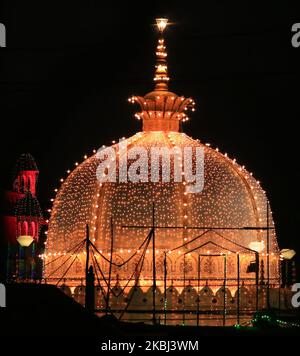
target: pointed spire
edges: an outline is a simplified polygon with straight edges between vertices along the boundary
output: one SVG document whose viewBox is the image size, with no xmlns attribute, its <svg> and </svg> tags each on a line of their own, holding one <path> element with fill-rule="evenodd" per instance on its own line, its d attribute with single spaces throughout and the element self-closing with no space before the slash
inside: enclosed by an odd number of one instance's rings
<svg viewBox="0 0 300 356">
<path fill-rule="evenodd" d="M 163 36 L 162 35 L 168 24 L 168 19 L 162 18 L 158 18 L 156 21 L 157 26 L 160 36 L 156 52 L 156 67 L 154 80 L 155 84 L 155 90 L 143 96 L 133 96 L 127 100 L 132 103 L 138 103 L 142 111 L 135 114 L 138 119 L 142 119 L 143 123 L 143 131 L 162 131 L 166 132 L 170 131 L 175 132 L 179 132 L 179 123 L 184 122 L 188 120 L 187 112 L 190 108 L 193 112 L 194 110 L 195 103 L 193 99 L 180 96 L 168 90 L 168 80 L 169 82 L 167 62 L 166 60 L 167 54 Z"/>
<path fill-rule="evenodd" d="M 155 90 L 163 90 L 167 91 L 168 89 L 168 80 L 169 82 L 168 71 L 167 61 L 166 59 L 167 55 L 165 43 L 163 36 L 163 33 L 168 24 L 168 19 L 164 18 L 157 18 L 156 20 L 156 24 L 158 29 L 160 33 L 160 37 L 158 40 L 158 44 L 156 50 L 156 56 L 155 75 L 154 79 L 155 85 Z"/>
</svg>

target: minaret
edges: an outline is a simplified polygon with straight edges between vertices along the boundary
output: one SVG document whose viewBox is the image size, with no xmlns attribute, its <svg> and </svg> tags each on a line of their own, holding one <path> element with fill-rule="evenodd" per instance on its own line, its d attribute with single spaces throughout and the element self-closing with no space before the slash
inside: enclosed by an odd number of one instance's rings
<svg viewBox="0 0 300 356">
<path fill-rule="evenodd" d="M 36 194 L 36 190 L 37 180 L 39 173 L 37 166 L 34 159 L 31 154 L 27 153 L 21 155 L 18 160 L 16 165 L 14 187 L 14 191 L 25 194 L 29 190 L 34 197 Z"/>
<path fill-rule="evenodd" d="M 21 240 L 24 241 L 24 237 L 26 237 L 29 244 L 29 237 L 31 241 L 30 245 L 32 241 L 38 242 L 40 230 L 42 225 L 44 221 L 42 216 L 42 212 L 37 198 L 33 196 L 30 190 L 27 190 L 23 198 L 19 199 L 16 203 L 15 207 L 16 227 L 16 239 L 22 246 Z"/>
<path fill-rule="evenodd" d="M 39 172 L 34 159 L 30 154 L 26 153 L 21 155 L 17 161 L 14 172 L 13 179 L 12 190 L 5 192 L 5 210 L 2 219 L 2 225 L 3 231 L 1 245 L 1 260 L 6 260 L 6 265 L 1 264 L 1 273 L 2 279 L 27 278 L 35 278 L 36 274 L 36 270 L 35 265 L 38 261 L 37 254 L 37 248 L 40 249 L 38 242 L 41 228 L 45 223 L 39 203 L 36 197 L 36 191 L 37 179 Z"/>
<path fill-rule="evenodd" d="M 157 28 L 160 35 L 158 40 L 158 44 L 156 50 L 156 60 L 154 81 L 155 85 L 154 91 L 150 92 L 143 97 L 139 96 L 133 96 L 127 100 L 132 103 L 138 103 L 142 111 L 135 114 L 136 117 L 143 120 L 143 131 L 167 131 L 179 132 L 179 123 L 187 121 L 188 117 L 186 113 L 190 108 L 193 112 L 194 110 L 195 103 L 193 99 L 181 96 L 169 91 L 169 81 L 167 59 L 167 52 L 165 42 L 163 35 L 168 23 L 168 19 L 162 18 L 158 18 L 156 21 Z"/>
</svg>

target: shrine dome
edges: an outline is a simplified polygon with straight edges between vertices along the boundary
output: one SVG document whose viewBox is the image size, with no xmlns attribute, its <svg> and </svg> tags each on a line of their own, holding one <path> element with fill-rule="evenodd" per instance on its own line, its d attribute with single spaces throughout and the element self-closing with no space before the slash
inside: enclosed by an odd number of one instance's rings
<svg viewBox="0 0 300 356">
<path fill-rule="evenodd" d="M 156 182 L 146 181 L 99 181 L 98 170 L 99 164 L 103 161 L 98 152 L 87 158 L 74 169 L 63 182 L 54 200 L 49 225 L 46 253 L 65 253 L 85 238 L 87 223 L 90 231 L 90 238 L 96 247 L 104 253 L 108 253 L 111 245 L 111 230 L 113 225 L 114 235 L 114 252 L 120 257 L 138 251 L 151 226 L 156 225 L 156 247 L 158 255 L 164 252 L 171 253 L 180 245 L 183 251 L 199 248 L 198 252 L 210 253 L 241 252 L 259 246 L 259 252 L 266 253 L 266 226 L 271 227 L 269 252 L 279 256 L 275 230 L 266 195 L 260 184 L 245 167 L 238 164 L 236 160 L 214 148 L 181 132 L 181 126 L 188 118 L 188 111 L 194 111 L 195 103 L 193 99 L 177 95 L 169 91 L 169 79 L 166 59 L 167 55 L 164 39 L 160 35 L 156 53 L 155 90 L 144 96 L 132 96 L 128 101 L 141 107 L 135 115 L 143 124 L 143 129 L 132 136 L 111 146 L 119 159 L 122 154 L 121 145 L 126 144 L 128 150 L 134 148 L 144 148 L 149 155 L 152 147 L 184 150 L 188 146 L 193 150 L 200 149 L 203 154 L 203 187 L 200 192 L 187 192 L 187 184 L 184 175 L 181 182 L 174 181 L 172 168 L 170 182 L 160 179 Z M 158 167 L 150 167 L 145 176 L 151 176 L 151 170 L 156 169 L 159 175 L 162 171 L 161 162 Z M 128 167 L 136 160 L 128 157 Z M 120 170 L 119 163 L 116 163 L 116 170 Z M 197 239 L 201 235 L 201 247 Z M 112 158 L 109 163 L 115 164 Z"/>
</svg>

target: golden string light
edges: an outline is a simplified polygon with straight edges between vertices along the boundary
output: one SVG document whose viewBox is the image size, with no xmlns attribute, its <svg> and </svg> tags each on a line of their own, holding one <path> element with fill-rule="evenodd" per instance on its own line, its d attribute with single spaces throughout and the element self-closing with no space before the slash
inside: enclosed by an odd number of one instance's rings
<svg viewBox="0 0 300 356">
<path fill-rule="evenodd" d="M 91 239 L 99 250 L 106 256 L 110 255 L 111 233 L 111 217 L 114 225 L 114 243 L 113 260 L 125 260 L 136 251 L 140 253 L 138 249 L 149 230 L 140 228 L 126 228 L 122 226 L 152 225 L 152 203 L 155 202 L 155 224 L 164 228 L 156 230 L 156 252 L 158 262 L 167 252 L 173 280 L 182 280 L 182 258 L 186 258 L 190 266 L 187 274 L 190 278 L 195 275 L 198 254 L 204 254 L 203 265 L 203 274 L 208 277 L 222 277 L 223 269 L 219 262 L 213 262 L 212 255 L 219 254 L 223 259 L 225 255 L 229 265 L 228 273 L 231 277 L 237 275 L 234 263 L 237 253 L 245 257 L 241 262 L 241 277 L 248 277 L 246 268 L 253 259 L 253 253 L 246 251 L 250 243 L 266 241 L 267 210 L 267 197 L 260 184 L 245 167 L 229 157 L 227 153 L 222 154 L 219 149 L 179 132 L 179 123 L 188 121 L 187 110 L 195 111 L 195 103 L 193 99 L 180 96 L 168 91 L 168 74 L 166 45 L 162 35 L 168 23 L 159 18 L 158 27 L 161 35 L 156 49 L 155 90 L 144 96 L 133 96 L 128 99 L 130 103 L 138 104 L 141 110 L 135 116 L 143 122 L 143 130 L 125 140 L 129 149 L 139 147 L 145 149 L 149 158 L 153 147 L 160 148 L 177 149 L 182 152 L 185 147 L 200 148 L 204 150 L 204 189 L 198 193 L 188 193 L 186 179 L 183 171 L 181 182 L 174 182 L 174 171 L 172 167 L 170 181 L 164 179 L 161 163 L 155 167 L 150 167 L 147 172 L 149 182 L 99 182 L 96 174 L 100 161 L 95 149 L 92 156 L 84 155 L 83 163 L 75 162 L 75 170 L 67 170 L 68 177 L 60 179 L 61 185 L 60 189 L 55 189 L 56 197 L 51 199 L 52 205 L 46 252 L 41 257 L 50 261 L 56 257 L 68 258 L 68 250 L 85 238 L 87 223 L 90 228 Z M 279 253 L 275 230 L 270 230 L 271 278 L 278 278 L 278 265 Z M 150 286 L 152 282 L 152 251 L 147 248 L 144 268 L 142 274 L 144 284 Z M 70 272 L 70 276 L 84 278 L 84 262 L 86 257 L 83 251 L 79 251 L 77 260 Z M 117 159 L 107 162 L 107 169 L 116 164 L 117 173 L 120 169 L 119 162 L 127 154 L 122 151 L 117 140 L 113 140 L 112 145 L 117 153 Z M 118 270 L 112 277 L 114 283 L 119 278 L 126 278 L 136 262 L 134 258 L 126 268 Z M 219 227 L 218 231 L 209 230 L 198 240 L 193 240 L 203 232 L 188 227 L 206 226 Z M 226 230 L 226 228 L 252 226 L 262 230 Z M 108 264 L 96 255 L 106 274 L 108 271 Z M 56 267 L 55 263 L 46 265 L 46 273 L 50 274 Z M 158 268 L 157 276 L 158 284 L 163 281 L 163 270 Z M 173 154 L 171 158 L 171 168 L 177 158 L 182 169 L 181 158 Z M 152 174 L 162 177 L 158 182 L 150 182 Z M 261 258 L 266 259 L 266 251 L 262 249 Z M 128 159 L 128 166 L 134 163 L 134 159 Z M 274 227 L 272 216 L 270 216 L 270 227 Z M 184 227 L 180 229 L 173 229 L 174 225 Z M 173 249 L 178 246 L 182 246 L 177 251 Z M 191 164 L 196 165 L 194 157 Z"/>
</svg>

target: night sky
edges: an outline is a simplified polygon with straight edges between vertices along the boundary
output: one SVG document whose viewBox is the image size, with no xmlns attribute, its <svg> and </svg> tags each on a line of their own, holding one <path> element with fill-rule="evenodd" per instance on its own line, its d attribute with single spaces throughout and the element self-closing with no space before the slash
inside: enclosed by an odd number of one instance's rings
<svg viewBox="0 0 300 356">
<path fill-rule="evenodd" d="M 293 24 L 300 21 L 300 12 L 293 2 L 229 1 L 171 1 L 162 5 L 162 1 L 139 2 L 133 1 L 121 3 L 85 0 L 80 2 L 26 1 L 2 1 L 0 8 L 0 22 L 5 24 L 7 32 L 7 48 L 0 48 L 1 132 L 1 188 L 10 188 L 12 171 L 17 158 L 21 153 L 30 152 L 36 159 L 40 172 L 38 192 L 42 207 L 46 209 L 50 206 L 49 199 L 53 197 L 53 189 L 59 186 L 59 179 L 66 176 L 66 170 L 75 168 L 74 162 L 83 160 L 84 155 L 122 136 L 129 137 L 142 127 L 133 116 L 135 109 L 126 101 L 131 94 L 143 95 L 153 89 L 154 53 L 157 36 L 153 26 L 155 16 L 166 16 L 175 24 L 168 28 L 166 36 L 169 60 L 170 89 L 178 94 L 193 97 L 197 105 L 190 121 L 184 125 L 184 132 L 221 150 L 246 167 L 262 184 L 270 200 L 276 224 L 280 246 L 298 249 L 300 256 L 300 235 L 298 231 L 300 223 L 299 190 L 300 171 L 299 166 L 299 130 L 297 126 L 300 116 L 300 48 L 292 48 L 291 41 Z"/>
</svg>

